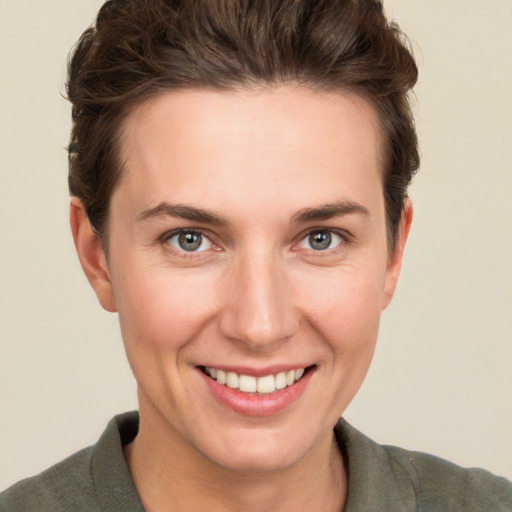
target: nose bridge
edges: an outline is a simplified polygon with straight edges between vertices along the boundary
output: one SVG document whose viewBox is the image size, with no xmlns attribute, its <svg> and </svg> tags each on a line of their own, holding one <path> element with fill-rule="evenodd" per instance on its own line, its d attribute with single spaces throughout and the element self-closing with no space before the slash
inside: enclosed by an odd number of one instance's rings
<svg viewBox="0 0 512 512">
<path fill-rule="evenodd" d="M 221 314 L 221 329 L 224 335 L 244 342 L 253 348 L 261 350 L 289 337 L 296 331 L 298 324 L 298 319 L 293 303 L 293 295 L 283 262 L 277 254 L 268 247 L 264 250 L 255 251 L 248 251 L 238 257 L 231 268 L 228 288 L 225 292 L 227 297 Z"/>
</svg>

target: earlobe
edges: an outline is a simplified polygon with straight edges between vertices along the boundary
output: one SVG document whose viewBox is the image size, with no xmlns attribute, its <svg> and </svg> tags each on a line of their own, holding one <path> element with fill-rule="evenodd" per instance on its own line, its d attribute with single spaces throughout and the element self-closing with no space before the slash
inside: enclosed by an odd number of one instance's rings
<svg viewBox="0 0 512 512">
<path fill-rule="evenodd" d="M 382 309 L 383 311 L 390 303 L 395 291 L 402 264 L 403 255 L 413 218 L 413 209 L 411 199 L 406 199 L 402 212 L 394 250 L 389 255 L 386 272 L 386 276 Z"/>
<path fill-rule="evenodd" d="M 70 204 L 70 223 L 76 250 L 83 270 L 88 280 L 95 292 L 102 307 L 109 312 L 113 312 L 117 311 L 110 275 L 104 250 L 98 236 L 91 227 L 81 200 L 76 197 L 72 197 Z"/>
</svg>

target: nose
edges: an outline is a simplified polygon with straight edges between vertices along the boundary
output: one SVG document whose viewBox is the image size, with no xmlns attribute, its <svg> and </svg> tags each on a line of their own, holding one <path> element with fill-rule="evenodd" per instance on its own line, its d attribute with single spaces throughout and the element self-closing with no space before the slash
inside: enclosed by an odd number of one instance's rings
<svg viewBox="0 0 512 512">
<path fill-rule="evenodd" d="M 228 338 L 242 342 L 255 351 L 264 351 L 273 349 L 278 344 L 288 339 L 296 333 L 299 325 L 299 315 L 294 303 L 293 287 L 286 272 L 284 262 L 279 261 L 279 256 L 271 254 L 257 256 L 253 254 L 246 257 L 241 257 L 234 262 L 229 271 L 229 276 L 225 281 L 226 286 L 223 290 L 222 306 L 219 317 L 219 324 L 222 334 Z"/>
</svg>

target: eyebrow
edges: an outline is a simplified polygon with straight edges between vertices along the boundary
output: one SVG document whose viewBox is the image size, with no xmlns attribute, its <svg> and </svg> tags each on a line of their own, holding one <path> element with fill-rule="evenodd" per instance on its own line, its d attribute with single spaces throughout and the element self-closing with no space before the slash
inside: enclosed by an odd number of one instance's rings
<svg viewBox="0 0 512 512">
<path fill-rule="evenodd" d="M 352 214 L 358 214 L 366 217 L 370 217 L 370 211 L 361 204 L 348 201 L 341 201 L 339 202 L 331 203 L 312 208 L 308 208 L 301 210 L 295 214 L 292 220 L 293 223 L 304 223 L 313 221 L 328 220 L 337 217 Z"/>
<path fill-rule="evenodd" d="M 218 214 L 202 209 L 180 204 L 172 204 L 167 202 L 163 202 L 152 208 L 143 211 L 137 217 L 137 221 L 144 221 L 152 218 L 165 217 L 169 217 L 180 218 L 196 222 L 220 226 L 224 226 L 228 224 L 227 220 Z M 296 224 L 314 221 L 327 220 L 337 217 L 352 214 L 359 214 L 369 218 L 370 214 L 368 209 L 360 204 L 348 201 L 339 201 L 341 202 L 331 203 L 312 208 L 306 208 L 296 213 L 292 219 L 292 223 Z"/>
<path fill-rule="evenodd" d="M 153 218 L 164 217 L 171 217 L 180 218 L 196 222 L 222 226 L 226 225 L 228 223 L 226 219 L 212 212 L 205 210 L 185 205 L 177 204 L 172 204 L 167 202 L 163 202 L 155 207 L 145 210 L 137 216 L 137 221 L 142 221 Z"/>
</svg>

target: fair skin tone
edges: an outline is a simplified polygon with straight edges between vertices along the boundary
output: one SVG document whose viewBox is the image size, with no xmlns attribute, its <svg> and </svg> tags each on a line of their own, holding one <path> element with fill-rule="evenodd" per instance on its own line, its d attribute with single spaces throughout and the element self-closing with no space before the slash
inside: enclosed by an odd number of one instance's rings
<svg viewBox="0 0 512 512">
<path fill-rule="evenodd" d="M 71 224 L 81 264 L 104 309 L 118 312 L 127 355 L 137 381 L 140 413 L 140 433 L 124 451 L 135 483 L 147 511 L 179 510 L 185 512 L 207 508 L 212 511 L 341 511 L 346 498 L 347 475 L 331 430 L 361 385 L 375 349 L 380 315 L 394 293 L 412 215 L 410 203 L 405 204 L 395 250 L 387 250 L 378 120 L 370 104 L 351 93 L 319 93 L 303 88 L 284 86 L 256 91 L 221 92 L 208 90 L 188 90 L 162 94 L 140 105 L 127 117 L 122 134 L 123 177 L 114 192 L 110 203 L 108 261 L 78 199 L 72 198 Z M 258 387 L 258 393 L 244 388 L 242 381 Z M 292 381 L 283 384 L 283 375 L 294 374 Z M 232 373 L 227 386 L 221 374 Z"/>
</svg>

